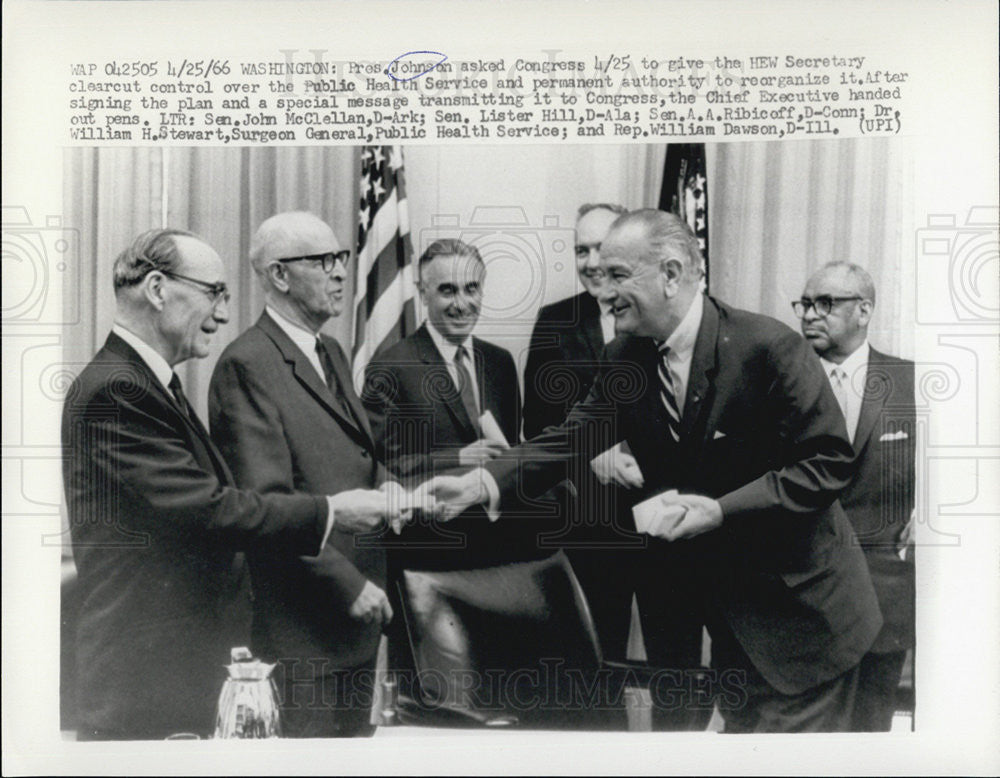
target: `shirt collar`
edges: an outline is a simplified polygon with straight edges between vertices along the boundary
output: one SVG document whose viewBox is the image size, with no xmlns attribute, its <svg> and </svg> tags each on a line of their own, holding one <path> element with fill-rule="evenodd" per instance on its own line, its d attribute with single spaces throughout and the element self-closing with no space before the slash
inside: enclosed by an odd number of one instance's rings
<svg viewBox="0 0 1000 778">
<path fill-rule="evenodd" d="M 304 353 L 308 355 L 315 351 L 318 333 L 313 332 L 292 321 L 283 315 L 275 308 L 268 303 L 264 309 L 279 327 Z"/>
<path fill-rule="evenodd" d="M 664 343 L 658 345 L 666 345 L 678 359 L 685 360 L 692 354 L 700 327 L 703 312 L 704 300 L 703 295 L 699 293 L 694 298 L 687 312 L 673 332 Z"/>
<path fill-rule="evenodd" d="M 428 321 L 427 328 L 431 338 L 441 355 L 448 364 L 454 364 L 458 346 L 445 339 L 443 335 L 437 331 L 432 322 Z M 472 345 L 472 339 L 471 335 L 460 345 L 464 346 L 469 356 L 472 357 L 473 352 Z"/>
<path fill-rule="evenodd" d="M 866 367 L 869 360 L 870 350 L 870 346 L 867 340 L 866 340 L 839 365 L 822 357 L 820 357 L 825 373 L 829 376 L 835 368 L 841 368 L 850 379 L 861 368 Z"/>
<path fill-rule="evenodd" d="M 174 373 L 172 368 L 161 354 L 135 334 L 120 324 L 114 323 L 112 327 L 112 331 L 134 349 L 147 365 L 164 388 L 168 388 Z"/>
</svg>

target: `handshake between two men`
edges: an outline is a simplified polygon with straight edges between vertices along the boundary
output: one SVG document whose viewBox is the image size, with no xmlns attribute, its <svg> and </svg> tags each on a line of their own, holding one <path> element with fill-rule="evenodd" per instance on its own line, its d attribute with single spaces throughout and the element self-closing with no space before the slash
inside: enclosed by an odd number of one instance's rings
<svg viewBox="0 0 1000 778">
<path fill-rule="evenodd" d="M 720 504 L 712 498 L 691 494 L 680 494 L 674 489 L 654 496 L 636 505 L 633 509 L 637 531 L 669 541 L 691 538 L 722 526 L 723 516 Z M 449 521 L 474 505 L 483 505 L 491 516 L 498 512 L 499 490 L 493 477 L 485 468 L 477 467 L 460 475 L 443 474 L 430 479 L 420 486 L 414 496 L 439 521 Z M 614 483 L 625 488 L 642 488 L 644 481 L 641 471 L 634 457 L 619 445 L 592 459 L 591 468 L 603 484 Z"/>
</svg>

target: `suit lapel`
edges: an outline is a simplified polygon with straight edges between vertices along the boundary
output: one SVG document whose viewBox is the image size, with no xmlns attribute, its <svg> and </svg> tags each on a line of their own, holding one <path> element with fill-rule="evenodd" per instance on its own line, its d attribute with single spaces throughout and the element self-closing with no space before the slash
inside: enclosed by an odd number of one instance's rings
<svg viewBox="0 0 1000 778">
<path fill-rule="evenodd" d="M 709 404 L 706 399 L 712 385 L 711 380 L 717 368 L 717 344 L 719 332 L 719 318 L 718 311 L 709 299 L 705 297 L 702 317 L 692 357 L 685 399 L 680 431 L 682 442 L 687 438 Z"/>
<path fill-rule="evenodd" d="M 112 332 L 105 343 L 105 348 L 127 361 L 146 378 L 148 387 L 188 430 L 203 448 L 220 482 L 231 487 L 235 483 L 224 459 L 197 415 L 193 407 L 189 407 L 183 412 L 179 407 L 177 399 L 170 390 L 162 385 L 148 365 L 128 343 Z"/>
<path fill-rule="evenodd" d="M 498 425 L 503 429 L 502 399 L 500 393 L 502 389 L 499 381 L 493 371 L 497 366 L 486 361 L 481 349 L 481 343 L 477 338 L 473 338 L 473 349 L 475 358 L 477 386 L 479 390 L 480 404 L 482 411 L 490 410 Z"/>
<path fill-rule="evenodd" d="M 872 371 L 888 371 L 890 367 L 886 363 L 883 356 L 874 350 L 870 348 L 865 384 L 853 445 L 856 453 L 863 451 L 867 446 L 888 395 L 888 392 L 881 390 L 892 377 L 887 376 L 877 377 Z"/>
<path fill-rule="evenodd" d="M 442 374 L 441 381 L 431 381 L 429 386 L 438 387 L 446 380 L 448 384 L 447 391 L 434 390 L 432 396 L 442 404 L 452 416 L 455 423 L 467 439 L 474 440 L 479 437 L 473 422 L 466 411 L 443 358 L 432 340 L 425 323 L 413 335 L 421 360 Z M 480 398 L 484 397 L 480 380 L 481 370 L 481 357 L 474 347 L 477 382 L 480 386 Z"/>
<path fill-rule="evenodd" d="M 373 447 L 370 431 L 360 429 L 357 420 L 346 415 L 331 391 L 302 351 L 265 312 L 261 316 L 255 326 L 262 330 L 273 342 L 290 368 L 294 377 L 353 437 L 363 440 L 369 447 Z M 337 361 L 334 357 L 333 361 L 337 379 L 343 382 L 345 371 L 338 368 Z M 352 385 L 341 383 L 345 388 L 344 393 L 350 403 L 351 392 L 346 389 Z"/>
<path fill-rule="evenodd" d="M 353 384 L 349 368 L 338 345 L 330 342 L 330 338 L 323 336 L 327 344 L 328 350 L 333 358 L 334 373 L 342 388 L 345 399 L 354 417 L 353 421 L 362 429 L 368 438 L 372 437 L 366 413 L 362 407 L 356 393 L 353 389 Z"/>
<path fill-rule="evenodd" d="M 604 347 L 604 338 L 600 318 L 600 307 L 596 299 L 586 291 L 581 296 L 580 311 L 582 327 L 578 329 L 581 338 L 595 360 L 599 359 Z"/>
</svg>

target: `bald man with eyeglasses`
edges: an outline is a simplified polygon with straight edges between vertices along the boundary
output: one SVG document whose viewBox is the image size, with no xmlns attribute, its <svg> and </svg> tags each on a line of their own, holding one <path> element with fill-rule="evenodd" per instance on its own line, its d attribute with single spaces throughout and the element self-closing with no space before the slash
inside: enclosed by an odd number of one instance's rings
<svg viewBox="0 0 1000 778">
<path fill-rule="evenodd" d="M 350 364 L 337 341 L 322 332 L 323 325 L 343 312 L 349 250 L 342 249 L 332 229 L 314 214 L 288 211 L 264 220 L 250 242 L 250 263 L 265 293 L 265 308 L 258 321 L 226 348 L 213 373 L 209 393 L 211 431 L 240 485 L 267 493 L 334 493 L 350 489 L 395 489 L 379 461 L 366 414 L 352 386 Z M 249 555 L 254 591 L 254 651 L 268 661 L 277 661 L 276 679 L 282 703 L 284 737 L 339 737 L 372 735 L 374 728 L 369 722 L 373 695 L 373 676 L 380 634 L 393 615 L 386 593 L 386 560 L 378 537 L 355 537 L 335 530 L 319 557 L 307 558 L 263 543 Z"/>
</svg>

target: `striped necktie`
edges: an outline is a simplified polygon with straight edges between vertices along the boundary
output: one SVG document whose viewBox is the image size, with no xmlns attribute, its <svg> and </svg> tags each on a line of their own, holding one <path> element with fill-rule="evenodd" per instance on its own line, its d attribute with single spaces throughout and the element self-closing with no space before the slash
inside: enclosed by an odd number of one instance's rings
<svg viewBox="0 0 1000 778">
<path fill-rule="evenodd" d="M 680 425 L 681 417 L 676 397 L 674 380 L 668 362 L 669 349 L 665 344 L 659 347 L 660 358 L 658 366 L 658 373 L 661 385 L 660 390 L 660 398 L 667 414 L 668 427 L 671 437 L 675 443 L 680 441 Z"/>
</svg>

